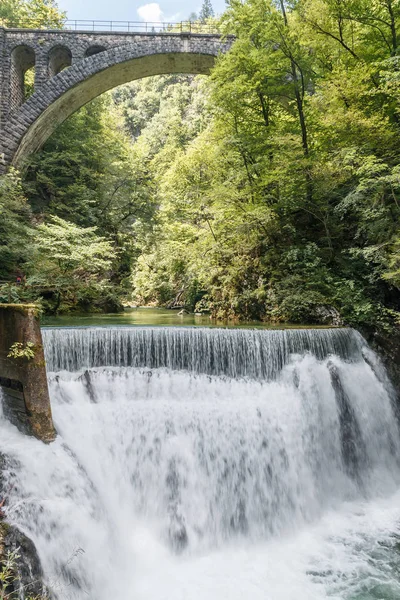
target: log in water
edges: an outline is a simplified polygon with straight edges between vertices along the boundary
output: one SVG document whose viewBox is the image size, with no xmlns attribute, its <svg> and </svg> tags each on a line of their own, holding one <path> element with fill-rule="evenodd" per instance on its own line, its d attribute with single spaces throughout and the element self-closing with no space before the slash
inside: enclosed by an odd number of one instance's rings
<svg viewBox="0 0 400 600">
<path fill-rule="evenodd" d="M 33 538 L 41 556 L 47 580 L 56 597 L 101 600 L 238 600 L 387 599 L 400 597 L 398 541 L 400 509 L 400 440 L 394 393 L 380 363 L 359 334 L 349 329 L 268 331 L 173 328 L 78 328 L 44 331 L 52 403 L 59 439 L 49 447 L 23 436 L 3 419 L 0 424 L 0 450 L 9 456 L 6 478 L 12 486 L 8 517 Z"/>
</svg>

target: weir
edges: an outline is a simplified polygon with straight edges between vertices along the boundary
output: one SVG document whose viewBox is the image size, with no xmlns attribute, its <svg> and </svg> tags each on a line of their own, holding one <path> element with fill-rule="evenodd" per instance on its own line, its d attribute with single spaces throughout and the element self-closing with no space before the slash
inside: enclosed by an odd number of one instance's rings
<svg viewBox="0 0 400 600">
<path fill-rule="evenodd" d="M 338 355 L 345 359 L 361 358 L 362 347 L 366 345 L 362 337 L 356 331 L 349 329 L 300 329 L 266 330 L 172 327 L 98 327 L 94 328 L 83 328 L 43 329 L 43 335 L 48 371 L 66 370 L 70 371 L 101 366 L 164 368 L 231 377 L 249 377 L 257 379 L 270 379 L 276 376 L 293 354 L 302 354 L 309 352 L 322 360 L 331 354 Z"/>
<path fill-rule="evenodd" d="M 43 338 L 51 399 L 58 438 L 50 447 L 22 435 L 5 420 L 0 418 L 0 453 L 7 454 L 4 483 L 10 489 L 8 519 L 35 541 L 50 591 L 54 598 L 140 600 L 212 600 L 250 598 L 257 600 L 321 600 L 327 597 L 358 598 L 369 581 L 386 587 L 379 597 L 394 598 L 399 590 L 394 554 L 399 532 L 400 440 L 393 389 L 379 360 L 359 334 L 351 329 L 270 330 L 134 327 L 43 329 Z"/>
</svg>

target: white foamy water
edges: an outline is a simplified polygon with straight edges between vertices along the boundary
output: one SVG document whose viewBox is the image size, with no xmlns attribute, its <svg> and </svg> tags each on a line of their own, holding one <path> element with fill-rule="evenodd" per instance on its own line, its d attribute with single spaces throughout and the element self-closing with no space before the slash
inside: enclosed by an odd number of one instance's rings
<svg viewBox="0 0 400 600">
<path fill-rule="evenodd" d="M 21 435 L 11 424 L 0 418 L 0 451 L 8 455 L 6 478 L 10 484 L 9 521 L 19 525 L 36 543 L 50 587 L 57 598 L 105 600 L 318 600 L 323 598 L 363 600 L 400 598 L 400 550 L 400 442 L 392 389 L 376 357 L 352 330 L 316 332 L 225 332 L 221 330 L 160 330 L 142 329 L 45 331 L 46 355 L 53 368 L 71 369 L 50 373 L 49 378 L 54 417 L 59 437 L 50 447 Z M 179 353 L 190 350 L 190 360 Z M 262 364 L 272 356 L 274 363 Z"/>
</svg>

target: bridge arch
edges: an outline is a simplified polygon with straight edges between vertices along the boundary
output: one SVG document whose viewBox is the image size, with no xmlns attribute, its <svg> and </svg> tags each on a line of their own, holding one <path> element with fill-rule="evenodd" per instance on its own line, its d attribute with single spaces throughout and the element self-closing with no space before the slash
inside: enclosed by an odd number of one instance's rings
<svg viewBox="0 0 400 600">
<path fill-rule="evenodd" d="M 31 154 L 40 149 L 57 127 L 81 107 L 103 93 L 122 84 L 141 78 L 156 75 L 175 73 L 196 74 L 208 74 L 219 54 L 229 49 L 231 41 L 224 42 L 217 36 L 166 36 L 154 36 L 151 43 L 146 40 L 116 46 L 80 60 L 52 77 L 37 89 L 33 95 L 7 120 L 3 129 L 0 133 L 0 172 L 5 170 L 11 165 L 20 168 Z M 62 64 L 61 57 L 56 55 L 53 65 L 54 69 Z"/>
</svg>

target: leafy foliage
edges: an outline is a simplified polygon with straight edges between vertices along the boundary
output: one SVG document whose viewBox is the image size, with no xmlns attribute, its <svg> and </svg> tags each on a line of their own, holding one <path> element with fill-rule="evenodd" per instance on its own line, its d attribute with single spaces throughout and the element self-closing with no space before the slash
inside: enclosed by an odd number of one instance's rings
<svg viewBox="0 0 400 600">
<path fill-rule="evenodd" d="M 399 306 L 399 150 L 398 111 L 399 89 L 397 46 L 398 6 L 376 2 L 372 12 L 369 3 L 358 2 L 342 4 L 325 0 L 305 0 L 290 8 L 267 0 L 231 1 L 221 21 L 225 32 L 238 36 L 231 51 L 220 59 L 209 83 L 203 89 L 202 105 L 210 117 L 194 138 L 186 135 L 178 153 L 165 135 L 172 125 L 166 114 L 157 134 L 168 150 L 168 166 L 151 157 L 152 170 L 156 173 L 161 204 L 160 225 L 134 270 L 133 282 L 139 300 L 165 303 L 165 293 L 171 301 L 184 288 L 202 290 L 201 307 L 221 316 L 312 322 L 321 321 L 322 308 L 339 311 L 345 321 L 356 325 L 389 323 Z M 139 146 L 152 130 L 151 120 L 136 141 Z"/>
<path fill-rule="evenodd" d="M 30 361 L 35 355 L 35 348 L 33 342 L 27 342 L 25 345 L 21 342 L 15 342 L 10 348 L 7 357 L 16 359 L 25 358 Z"/>
<path fill-rule="evenodd" d="M 56 311 L 60 308 L 61 303 L 72 297 L 74 304 L 78 303 L 87 295 L 88 291 L 98 288 L 103 291 L 107 286 L 107 281 L 114 256 L 114 250 L 111 243 L 104 238 L 97 235 L 97 228 L 82 228 L 53 215 L 46 223 L 42 223 L 33 230 L 32 235 L 31 255 L 26 264 L 29 275 L 27 281 L 28 285 L 33 286 L 43 292 L 47 289 L 56 294 L 57 300 Z"/>
<path fill-rule="evenodd" d="M 199 18 L 201 22 L 205 22 L 210 18 L 214 17 L 214 11 L 212 5 L 211 0 L 203 0 L 203 3 L 199 13 Z"/>
<path fill-rule="evenodd" d="M 18 597 L 20 597 L 20 592 L 14 592 L 14 584 L 18 583 L 18 579 L 15 573 L 15 566 L 18 559 L 19 558 L 18 551 L 8 551 L 1 564 L 0 577 L 0 600 L 14 600 Z M 49 600 L 47 594 L 33 597 L 28 592 L 29 596 L 26 596 L 26 600 Z"/>
<path fill-rule="evenodd" d="M 338 2 L 334 0 L 299 0 L 295 4 L 271 0 L 230 0 L 219 24 L 224 33 L 237 36 L 230 52 L 219 58 L 211 77 L 161 76 L 131 83 L 89 104 L 61 126 L 31 163 L 23 184 L 29 207 L 13 173 L 0 186 L 0 196 L 11 198 L 5 209 L 14 231 L 5 226 L 0 266 L 3 277 L 12 279 L 19 268 L 26 272 L 31 285 L 53 286 L 52 296 L 63 288 L 71 291 L 56 309 L 91 308 L 99 299 L 112 293 L 127 301 L 188 307 L 226 317 L 301 322 L 327 322 L 339 313 L 347 324 L 387 327 L 398 319 L 400 299 L 400 66 L 398 52 L 399 3 L 389 0 Z M 103 264 L 95 273 L 88 268 L 93 248 L 101 248 Z M 212 6 L 205 2 L 199 20 L 211 19 Z M 10 297 L 23 291 L 7 288 Z M 74 244 L 82 245 L 82 252 L 74 251 Z"/>
<path fill-rule="evenodd" d="M 1 0 L 0 7 L 0 25 L 7 26 L 17 25 L 20 27 L 37 28 L 46 27 L 61 28 L 65 18 L 65 14 L 59 11 L 57 4 L 54 0 Z"/>
<path fill-rule="evenodd" d="M 23 263 L 27 258 L 29 254 L 29 250 L 27 241 L 31 214 L 29 206 L 24 196 L 21 182 L 16 172 L 12 170 L 8 174 L 0 179 L 0 280 L 7 279 L 10 272 L 17 273 L 19 265 Z"/>
</svg>

